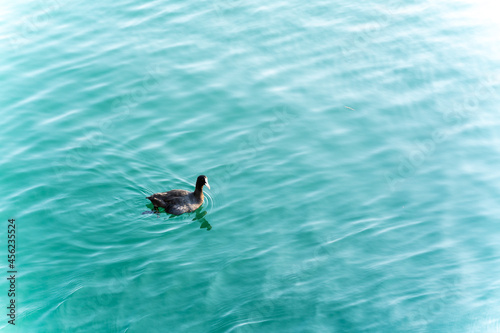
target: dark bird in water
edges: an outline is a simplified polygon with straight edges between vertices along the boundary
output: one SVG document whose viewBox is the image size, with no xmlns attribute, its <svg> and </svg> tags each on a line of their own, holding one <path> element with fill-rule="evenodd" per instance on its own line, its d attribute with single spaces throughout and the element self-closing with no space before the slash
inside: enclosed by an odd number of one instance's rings
<svg viewBox="0 0 500 333">
<path fill-rule="evenodd" d="M 197 178 L 195 190 L 193 193 L 186 190 L 172 190 L 167 192 L 157 193 L 147 197 L 154 205 L 154 210 L 158 211 L 158 207 L 164 208 L 167 213 L 175 215 L 180 215 L 184 213 L 194 211 L 202 205 L 204 199 L 203 190 L 203 186 L 205 185 L 210 189 L 206 175 L 201 175 Z"/>
</svg>

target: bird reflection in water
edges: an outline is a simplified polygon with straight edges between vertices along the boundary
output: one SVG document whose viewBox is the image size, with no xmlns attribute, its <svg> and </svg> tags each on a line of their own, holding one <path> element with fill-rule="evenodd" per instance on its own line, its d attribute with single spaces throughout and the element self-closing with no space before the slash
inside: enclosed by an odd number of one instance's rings
<svg viewBox="0 0 500 333">
<path fill-rule="evenodd" d="M 197 221 L 201 223 L 200 228 L 203 229 L 205 228 L 208 231 L 212 229 L 212 227 L 205 217 L 207 215 L 207 211 L 205 211 L 204 212 L 203 207 L 201 207 L 195 211 L 196 216 L 195 217 L 192 221 Z"/>
<path fill-rule="evenodd" d="M 195 214 L 195 217 L 191 220 L 194 221 L 198 221 L 201 225 L 200 224 L 200 229 L 207 229 L 207 231 L 211 230 L 213 228 L 212 227 L 205 217 L 206 216 L 208 212 L 204 210 L 202 206 L 198 208 L 198 209 L 191 213 L 184 213 L 190 215 Z M 158 211 L 153 210 L 153 206 L 152 204 L 148 204 L 145 206 L 152 210 L 143 212 L 142 214 L 156 214 L 158 218 L 159 216 L 160 218 L 160 214 L 164 213 L 169 216 L 169 220 L 175 218 L 176 218 L 181 215 L 175 215 L 166 213 L 164 209 L 160 207 Z"/>
</svg>

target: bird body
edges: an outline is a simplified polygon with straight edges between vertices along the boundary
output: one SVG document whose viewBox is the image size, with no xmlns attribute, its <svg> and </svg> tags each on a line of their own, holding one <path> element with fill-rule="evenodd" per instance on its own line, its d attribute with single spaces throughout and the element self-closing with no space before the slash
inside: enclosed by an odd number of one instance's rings
<svg viewBox="0 0 500 333">
<path fill-rule="evenodd" d="M 203 190 L 203 186 L 206 185 L 209 189 L 210 187 L 206 176 L 202 175 L 197 178 L 195 190 L 193 193 L 186 190 L 173 190 L 165 192 L 157 193 L 147 197 L 153 204 L 156 211 L 160 207 L 164 208 L 167 213 L 175 215 L 181 215 L 181 214 L 194 211 L 202 205 L 204 199 Z"/>
</svg>

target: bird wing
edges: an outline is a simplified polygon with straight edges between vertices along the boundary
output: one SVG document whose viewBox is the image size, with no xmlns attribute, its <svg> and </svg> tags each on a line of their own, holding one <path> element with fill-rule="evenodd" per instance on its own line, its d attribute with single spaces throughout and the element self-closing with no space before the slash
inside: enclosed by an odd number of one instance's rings
<svg viewBox="0 0 500 333">
<path fill-rule="evenodd" d="M 167 201 L 172 199 L 186 196 L 190 194 L 190 192 L 186 190 L 171 190 L 171 191 L 160 193 L 155 194 L 155 196 L 158 196 L 162 198 L 162 200 Z"/>
<path fill-rule="evenodd" d="M 186 190 L 173 190 L 166 192 L 156 193 L 146 198 L 148 199 L 154 204 L 158 203 L 160 206 L 164 206 L 167 202 L 177 198 L 186 196 L 190 194 L 190 192 Z"/>
</svg>

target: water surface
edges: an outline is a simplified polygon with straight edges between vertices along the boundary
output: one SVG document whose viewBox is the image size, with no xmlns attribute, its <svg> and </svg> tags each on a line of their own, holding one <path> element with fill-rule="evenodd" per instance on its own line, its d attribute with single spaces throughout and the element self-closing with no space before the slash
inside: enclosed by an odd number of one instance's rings
<svg viewBox="0 0 500 333">
<path fill-rule="evenodd" d="M 0 184 L 2 220 L 14 217 L 18 225 L 18 317 L 15 329 L 3 318 L 0 329 L 11 332 L 499 332 L 500 229 L 498 225 L 500 188 L 499 84 L 500 52 L 495 5 L 488 1 L 386 2 L 265 1 L 109 1 L 96 4 L 58 0 L 1 4 Z M 150 209 L 146 195 L 175 188 L 191 189 L 199 174 L 207 175 L 211 186 L 201 211 L 176 217 L 141 213 Z M 0 268 L 5 273 L 8 264 L 3 259 Z M 5 278 L 0 290 L 8 290 Z"/>
</svg>

